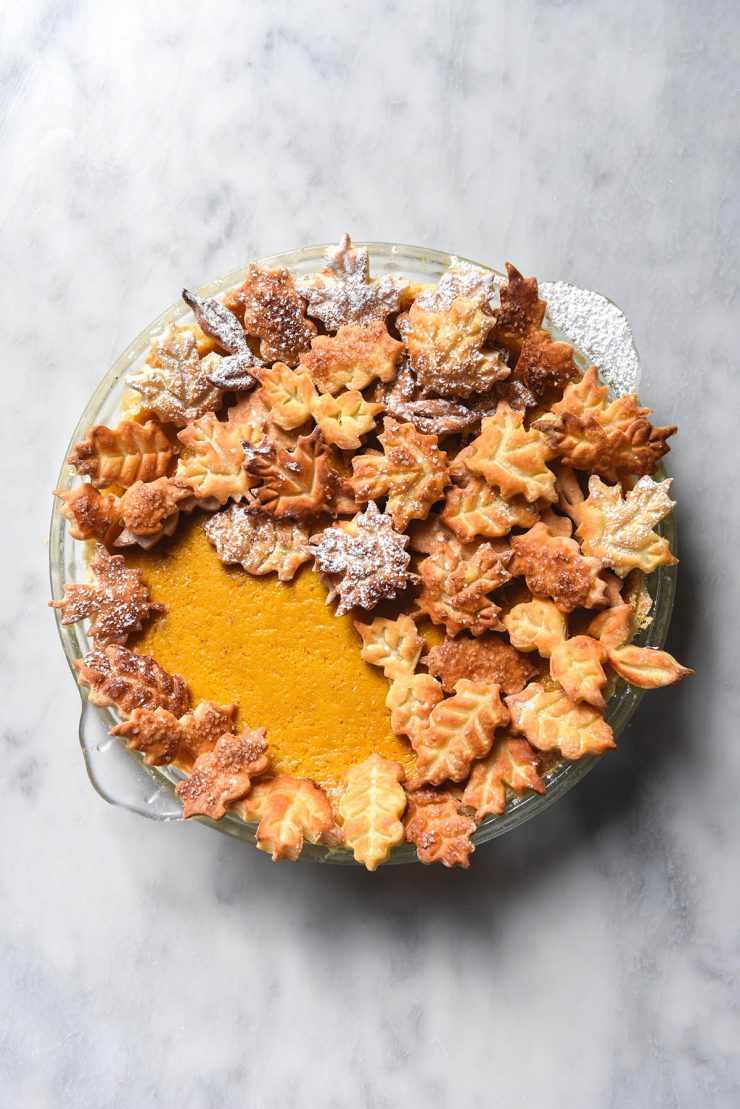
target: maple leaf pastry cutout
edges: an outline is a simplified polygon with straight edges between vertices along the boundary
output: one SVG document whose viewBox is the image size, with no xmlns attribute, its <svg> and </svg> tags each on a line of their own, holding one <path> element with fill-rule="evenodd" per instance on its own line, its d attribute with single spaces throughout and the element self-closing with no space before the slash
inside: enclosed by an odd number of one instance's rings
<svg viewBox="0 0 740 1109">
<path fill-rule="evenodd" d="M 328 577 L 330 588 L 328 602 L 338 595 L 340 599 L 336 613 L 341 616 L 355 606 L 371 610 L 382 598 L 392 599 L 405 589 L 410 577 L 409 568 L 410 557 L 406 549 L 410 538 L 395 530 L 391 519 L 380 512 L 374 502 L 370 502 L 365 512 L 358 514 L 348 526 L 336 526 L 327 528 L 312 540 L 316 568 Z"/>
<path fill-rule="evenodd" d="M 301 354 L 309 349 L 311 341 L 316 333 L 316 326 L 306 318 L 304 302 L 298 293 L 292 277 L 286 268 L 265 269 L 254 263 L 249 266 L 243 285 L 225 295 L 225 306 L 242 319 L 245 332 L 259 339 L 260 357 L 267 362 L 281 361 L 292 367 L 296 365 Z"/>
<path fill-rule="evenodd" d="M 54 493 L 62 502 L 62 515 L 72 523 L 69 532 L 71 538 L 82 541 L 97 539 L 105 543 L 111 543 L 120 530 L 119 498 L 112 494 L 103 494 L 88 481 L 72 490 L 56 489 Z"/>
<path fill-rule="evenodd" d="M 309 315 L 322 322 L 328 332 L 336 331 L 343 326 L 354 324 L 368 324 L 375 320 L 385 321 L 389 315 L 399 310 L 401 297 L 408 284 L 401 279 L 388 274 L 376 280 L 370 277 L 368 251 L 364 248 L 353 250 L 349 234 L 345 233 L 336 249 L 328 251 L 324 269 L 301 279 L 298 284 L 300 294 L 307 302 Z"/>
<path fill-rule="evenodd" d="M 445 504 L 439 520 L 462 542 L 470 542 L 477 537 L 498 538 L 507 535 L 513 527 L 529 527 L 535 524 L 539 515 L 538 506 L 529 504 L 523 497 L 513 497 L 507 500 L 499 491 L 482 478 L 469 477 L 463 486 L 453 485 L 447 492 Z"/>
<path fill-rule="evenodd" d="M 250 574 L 258 576 L 276 573 L 280 581 L 291 581 L 300 566 L 311 558 L 308 527 L 291 520 L 279 520 L 267 513 L 242 505 L 232 505 L 210 517 L 203 526 L 206 536 L 215 547 L 219 560 L 228 565 L 238 564 Z"/>
<path fill-rule="evenodd" d="M 218 360 L 210 374 L 210 382 L 223 391 L 246 391 L 254 386 L 256 378 L 252 371 L 263 364 L 253 353 L 249 345 L 246 333 L 238 317 L 224 304 L 213 298 L 201 297 L 184 289 L 181 297 L 191 309 L 202 331 L 215 340 L 219 347 L 227 352 L 227 356 Z"/>
<path fill-rule="evenodd" d="M 570 343 L 553 340 L 549 333 L 542 330 L 530 332 L 524 339 L 516 365 L 514 376 L 532 396 L 538 399 L 544 396 L 550 390 L 562 392 L 569 383 L 581 375 L 573 360 L 573 348 Z"/>
<path fill-rule="evenodd" d="M 231 499 L 239 501 L 245 497 L 256 480 L 244 469 L 247 456 L 244 449 L 241 428 L 220 420 L 211 412 L 200 419 L 190 423 L 177 434 L 186 451 L 179 460 L 173 484 L 186 490 L 200 501 L 209 501 L 221 506 Z"/>
<path fill-rule="evenodd" d="M 192 496 L 191 491 L 178 485 L 171 478 L 161 478 L 151 482 L 135 482 L 117 502 L 118 519 L 123 529 L 115 540 L 115 546 L 120 547 L 136 545 L 148 550 L 162 538 L 173 534 L 178 523 L 181 502 Z"/>
<path fill-rule="evenodd" d="M 546 309 L 546 302 L 539 298 L 538 283 L 535 277 L 524 278 L 515 266 L 507 262 L 506 267 L 508 281 L 500 288 L 500 306 L 497 312 L 496 323 L 496 337 L 508 346 L 518 348 L 524 338 L 540 329 Z"/>
<path fill-rule="evenodd" d="M 401 819 L 406 807 L 406 795 L 400 783 L 403 777 L 403 767 L 398 763 L 373 754 L 361 763 L 351 767 L 344 775 L 345 788 L 338 806 L 346 847 L 353 852 L 355 860 L 372 872 L 387 859 L 392 849 L 404 839 L 404 829 Z"/>
<path fill-rule="evenodd" d="M 620 577 L 624 577 L 634 568 L 649 574 L 659 566 L 673 564 L 678 560 L 672 555 L 667 539 L 656 534 L 653 529 L 675 507 L 669 496 L 672 478 L 656 483 L 648 476 L 641 477 L 632 489 L 625 494 L 619 485 L 607 486 L 595 474 L 589 478 L 589 495 L 579 509 L 579 524 L 576 533 L 586 554 L 599 560 L 603 566 L 613 570 Z"/>
<path fill-rule="evenodd" d="M 462 679 L 456 683 L 454 694 L 438 703 L 431 711 L 427 727 L 412 739 L 412 745 L 417 754 L 416 780 L 425 784 L 438 785 L 447 780 L 458 782 L 467 778 L 474 760 L 484 757 L 491 749 L 496 729 L 506 724 L 509 719 L 509 713 L 502 703 L 496 683 L 481 683 Z"/>
<path fill-rule="evenodd" d="M 389 335 L 385 321 L 378 319 L 366 325 L 350 324 L 340 327 L 335 335 L 322 335 L 314 337 L 310 350 L 300 356 L 300 365 L 310 378 L 320 394 L 336 394 L 343 390 L 364 390 L 372 381 L 389 382 L 395 377 L 398 363 L 404 349 L 404 344 Z"/>
<path fill-rule="evenodd" d="M 511 537 L 510 544 L 513 555 L 509 567 L 512 576 L 523 576 L 531 593 L 539 597 L 550 597 L 562 612 L 570 612 L 579 607 L 592 608 L 606 605 L 606 585 L 600 576 L 602 564 L 598 558 L 584 555 L 577 541 L 565 536 L 554 536 L 546 524 L 540 521 L 524 534 Z"/>
<path fill-rule="evenodd" d="M 218 740 L 212 750 L 198 756 L 194 764 L 192 774 L 188 779 L 177 784 L 176 793 L 183 802 L 183 818 L 188 819 L 194 816 L 205 816 L 213 820 L 220 820 L 225 816 L 228 806 L 244 797 L 250 790 L 252 780 L 264 772 L 269 764 L 264 727 L 254 730 L 246 728 L 237 735 L 224 734 Z"/>
<path fill-rule="evenodd" d="M 152 340 L 149 353 L 144 364 L 128 381 L 129 387 L 140 393 L 147 408 L 156 414 L 161 420 L 181 427 L 190 421 L 198 419 L 221 406 L 221 390 L 210 382 L 209 375 L 218 363 L 218 355 L 209 355 L 201 360 L 195 335 L 186 328 L 179 328 L 169 320 L 162 333 Z"/>
<path fill-rule="evenodd" d="M 557 498 L 554 473 L 545 464 L 553 455 L 547 437 L 538 430 L 523 427 L 523 412 L 513 410 L 507 403 L 501 402 L 494 415 L 482 420 L 481 433 L 465 451 L 464 466 L 473 475 L 480 475 L 490 484 L 498 488 L 505 498 L 521 496 L 531 503 L 541 499 L 553 503 Z"/>
<path fill-rule="evenodd" d="M 382 400 L 388 414 L 402 423 L 412 423 L 421 433 L 438 435 L 439 439 L 446 436 L 479 431 L 482 418 L 495 412 L 498 403 L 498 399 L 489 395 L 471 400 L 467 403 L 454 399 L 425 395 L 419 387 L 409 366 L 401 365 L 393 383 L 377 393 L 378 400 Z"/>
<path fill-rule="evenodd" d="M 436 286 L 424 288 L 414 300 L 415 304 L 427 311 L 442 312 L 448 310 L 457 299 L 463 298 L 492 315 L 497 311 L 498 301 L 497 277 L 493 271 L 484 269 L 463 259 L 455 258 L 441 276 Z"/>
<path fill-rule="evenodd" d="M 235 703 L 221 706 L 209 701 L 201 701 L 195 710 L 178 718 L 165 708 L 135 708 L 128 718 L 111 729 L 110 734 L 125 739 L 129 748 L 141 752 L 147 765 L 163 765 L 175 762 L 190 767 L 198 756 L 212 750 L 221 735 L 233 732 L 235 716 L 237 707 Z"/>
<path fill-rule="evenodd" d="M 391 729 L 395 735 L 406 735 L 412 742 L 427 728 L 432 709 L 443 700 L 444 695 L 441 684 L 429 674 L 414 673 L 391 681 L 385 704 L 390 713 Z"/>
<path fill-rule="evenodd" d="M 335 498 L 338 486 L 338 477 L 331 449 L 324 443 L 319 430 L 315 429 L 309 436 L 299 436 L 292 452 L 280 443 L 266 439 L 255 446 L 245 445 L 247 460 L 244 466 L 248 474 L 260 481 L 254 492 L 255 498 L 263 510 L 278 519 L 290 519 L 304 521 L 321 513 L 335 514 Z"/>
<path fill-rule="evenodd" d="M 565 759 L 577 760 L 588 754 L 599 754 L 615 745 L 611 727 L 606 723 L 601 712 L 588 704 L 574 703 L 560 687 L 548 691 L 539 683 L 529 683 L 521 693 L 507 696 L 505 702 L 510 712 L 512 730 L 525 736 L 532 746 L 541 751 L 558 750 Z"/>
<path fill-rule="evenodd" d="M 97 543 L 90 565 L 93 577 L 92 584 L 64 584 L 65 595 L 62 600 L 49 602 L 50 607 L 62 610 L 62 624 L 67 625 L 91 618 L 88 634 L 99 648 L 114 644 L 124 644 L 128 636 L 140 630 L 150 614 L 164 611 L 163 606 L 151 603 L 148 591 L 142 580 L 142 570 L 126 568 L 123 557 L 110 554 L 104 545 Z"/>
<path fill-rule="evenodd" d="M 462 806 L 475 810 L 475 820 L 480 823 L 487 815 L 502 815 L 505 811 L 507 796 L 507 788 L 520 796 L 530 791 L 545 794 L 545 785 L 540 775 L 541 760 L 539 755 L 526 739 L 505 735 L 496 742 L 488 757 L 474 764 L 462 797 Z"/>
<path fill-rule="evenodd" d="M 154 709 L 158 707 L 166 709 L 177 717 L 185 715 L 189 708 L 189 697 L 185 680 L 181 675 L 172 675 L 151 657 L 134 653 L 120 645 L 110 645 L 104 648 L 96 648 L 74 663 L 81 684 L 89 687 L 88 700 L 95 706 L 113 705 L 128 716 L 137 708 Z"/>
<path fill-rule="evenodd" d="M 509 375 L 510 370 L 498 351 L 481 349 L 494 325 L 494 318 L 471 301 L 460 296 L 447 310 L 439 312 L 426 310 L 415 301 L 409 312 L 405 337 L 410 367 L 417 384 L 423 393 L 433 392 L 442 397 L 465 398 L 474 394 L 488 391 L 494 383 Z"/>
<path fill-rule="evenodd" d="M 384 404 L 366 401 L 359 390 L 343 391 L 335 396 L 328 394 L 318 397 L 312 404 L 312 414 L 326 442 L 343 450 L 357 450 L 362 445 L 362 437 L 374 430 L 377 416 L 384 408 Z"/>
<path fill-rule="evenodd" d="M 446 637 L 442 644 L 433 646 L 423 660 L 430 674 L 439 679 L 445 692 L 450 693 L 461 678 L 468 678 L 474 681 L 497 684 L 503 693 L 518 693 L 537 671 L 528 658 L 499 635 L 488 633 L 480 637 L 471 639 L 466 636 Z"/>
<path fill-rule="evenodd" d="M 282 362 L 276 362 L 273 366 L 260 372 L 260 387 L 259 392 L 269 409 L 271 421 L 287 431 L 299 428 L 309 420 L 317 394 L 310 377 L 304 372 L 298 372 Z"/>
<path fill-rule="evenodd" d="M 460 804 L 450 793 L 427 789 L 420 789 L 407 794 L 408 806 L 404 823 L 406 840 L 416 846 L 419 860 L 428 865 L 437 862 L 449 868 L 456 866 L 468 869 L 470 856 L 475 849 L 471 839 L 476 824 L 469 817 L 460 812 Z"/>
<path fill-rule="evenodd" d="M 167 432 L 157 420 L 151 420 L 141 423 L 130 420 L 122 420 L 113 429 L 99 424 L 90 428 L 84 440 L 76 443 L 67 461 L 98 490 L 115 484 L 126 489 L 138 481 L 149 482 L 168 475 L 177 448 Z"/>
<path fill-rule="evenodd" d="M 305 841 L 314 844 L 322 843 L 334 849 L 344 842 L 342 830 L 335 822 L 330 800 L 324 791 L 311 780 L 283 776 L 255 784 L 241 803 L 241 811 L 245 821 L 259 820 L 256 835 L 257 847 L 271 855 L 273 861 L 284 859 L 295 861 L 300 855 Z"/>
<path fill-rule="evenodd" d="M 354 625 L 362 640 L 361 658 L 368 663 L 382 669 L 385 677 L 391 681 L 408 677 L 415 671 L 424 643 L 411 616 L 402 613 L 397 619 L 375 618 L 370 624 L 356 621 Z"/>
<path fill-rule="evenodd" d="M 452 538 L 446 539 L 440 535 L 433 544 L 430 553 L 418 566 L 421 588 L 418 602 L 420 610 L 428 615 L 434 623 L 444 625 L 449 636 L 454 636 L 466 629 L 476 636 L 491 630 L 504 630 L 499 618 L 500 608 L 491 600 L 489 593 L 512 578 L 507 566 L 512 554 L 507 545 L 479 541 L 465 546 Z"/>
<path fill-rule="evenodd" d="M 567 636 L 567 618 L 554 601 L 541 597 L 534 597 L 529 601 L 515 605 L 502 618 L 511 643 L 518 651 L 525 652 L 536 651 L 543 658 L 550 658 L 554 650 Z"/>
<path fill-rule="evenodd" d="M 412 519 L 426 519 L 433 504 L 441 498 L 448 482 L 446 453 L 439 450 L 436 436 L 422 434 L 411 424 L 399 424 L 391 418 L 385 418 L 383 433 L 378 437 L 384 452 L 371 451 L 355 456 L 352 460 L 353 473 L 352 486 L 356 498 L 362 502 L 386 498 L 386 511 L 399 531 L 403 531 Z"/>
</svg>

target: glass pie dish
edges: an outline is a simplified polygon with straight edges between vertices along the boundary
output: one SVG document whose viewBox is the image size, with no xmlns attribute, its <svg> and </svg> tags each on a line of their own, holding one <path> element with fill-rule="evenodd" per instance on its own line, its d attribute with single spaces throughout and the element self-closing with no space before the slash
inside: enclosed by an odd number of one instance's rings
<svg viewBox="0 0 740 1109">
<path fill-rule="evenodd" d="M 112 709 L 91 706 L 85 691 L 79 687 L 82 703 L 79 726 L 79 738 L 89 778 L 97 792 L 109 802 L 154 820 L 182 820 L 182 804 L 174 790 L 182 775 L 171 767 L 145 765 L 141 754 L 128 748 L 107 733 L 120 720 Z M 152 338 L 160 332 L 167 319 L 186 323 L 192 314 L 182 300 L 165 311 L 128 346 L 106 374 L 84 410 L 72 435 L 67 455 L 92 424 L 115 424 L 128 376 L 144 360 Z M 545 777 L 546 793 L 511 797 L 503 814 L 484 819 L 472 837 L 476 846 L 509 831 L 542 811 L 576 784 L 594 765 L 598 757 L 590 756 L 577 761 L 561 761 Z M 400 273 L 412 282 L 435 283 L 454 259 L 451 255 L 422 248 L 394 244 L 362 243 L 369 250 L 374 276 Z M 64 596 L 64 582 L 83 581 L 86 575 L 85 545 L 70 539 L 60 500 L 56 498 L 52 513 L 49 548 L 52 597 L 58 601 Z M 634 637 L 636 645 L 662 648 L 670 623 L 677 573 L 675 565 L 661 566 L 645 580 L 653 601 L 651 623 Z M 645 692 L 619 679 L 609 700 L 606 718 L 616 737 L 627 726 Z M 327 246 L 315 246 L 260 260 L 262 267 L 286 266 L 296 278 L 312 272 L 321 266 Z M 92 645 L 80 624 L 63 625 L 57 608 L 57 626 L 67 660 L 77 685 L 73 664 L 90 650 Z M 255 825 L 248 825 L 233 813 L 218 822 L 198 818 L 221 832 L 254 844 Z M 305 844 L 300 858 L 317 861 L 357 865 L 350 851 Z M 595 356 L 581 336 L 565 333 L 551 317 L 546 323 L 554 336 L 574 343 L 576 364 L 584 371 Z M 247 270 L 246 264 L 196 290 L 201 295 L 214 297 L 241 283 Z M 413 844 L 403 844 L 394 850 L 388 862 L 402 863 L 419 861 Z M 63 465 L 56 487 L 68 491 L 78 483 L 77 472 L 67 463 Z M 668 515 L 656 530 L 669 541 L 672 552 L 677 553 L 674 516 Z M 636 379 L 638 362 L 626 321 L 621 316 L 629 338 Z M 600 296 L 598 300 L 614 313 L 619 312 Z M 637 389 L 637 380 L 630 381 L 629 389 Z"/>
</svg>

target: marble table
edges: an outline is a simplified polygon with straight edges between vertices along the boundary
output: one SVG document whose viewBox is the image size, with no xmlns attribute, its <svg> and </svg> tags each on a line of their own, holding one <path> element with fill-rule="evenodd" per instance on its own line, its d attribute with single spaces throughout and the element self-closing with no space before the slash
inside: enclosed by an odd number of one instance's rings
<svg viewBox="0 0 740 1109">
<path fill-rule="evenodd" d="M 397 2 L 97 3 L 92 0 L 28 0 L 3 14 L 2 89 L 4 309 L 2 439 L 5 452 L 2 637 L 2 866 L 0 881 L 1 1105 L 11 1106 L 490 1107 L 728 1107 L 740 1104 L 738 631 L 738 499 L 733 470 L 738 417 L 739 13 L 732 2 Z M 282 865 L 198 825 L 150 823 L 104 804 L 87 785 L 75 735 L 78 703 L 46 605 L 49 494 L 72 425 L 101 375 L 129 339 L 180 292 L 244 261 L 301 244 L 334 240 L 346 228 L 357 238 L 422 243 L 604 291 L 626 310 L 643 359 L 643 400 L 681 429 L 670 462 L 679 504 L 682 565 L 669 649 L 699 673 L 679 687 L 649 696 L 619 746 L 569 796 L 524 828 L 478 851 L 468 874 L 405 866 L 370 875 L 338 868 Z"/>
</svg>

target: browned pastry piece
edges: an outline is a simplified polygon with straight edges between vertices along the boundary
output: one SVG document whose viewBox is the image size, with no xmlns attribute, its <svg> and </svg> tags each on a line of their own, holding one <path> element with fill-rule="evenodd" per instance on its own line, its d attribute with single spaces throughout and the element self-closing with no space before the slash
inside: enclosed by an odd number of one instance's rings
<svg viewBox="0 0 740 1109">
<path fill-rule="evenodd" d="M 405 530 L 411 520 L 426 518 L 433 504 L 442 497 L 448 481 L 446 453 L 439 450 L 436 436 L 422 434 L 411 424 L 399 424 L 389 416 L 384 422 L 384 432 L 378 437 L 384 452 L 370 451 L 356 455 L 352 460 L 353 474 L 352 485 L 356 498 L 362 502 L 386 498 L 386 511 L 399 531 Z"/>
<path fill-rule="evenodd" d="M 425 788 L 407 793 L 408 804 L 404 822 L 406 840 L 416 846 L 419 860 L 425 864 L 440 863 L 448 868 L 458 866 L 465 869 L 469 868 L 469 858 L 475 848 L 470 837 L 475 829 L 475 823 L 460 811 L 460 804 L 451 793 Z"/>
<path fill-rule="evenodd" d="M 246 447 L 247 460 L 245 466 L 246 472 L 260 481 L 254 492 L 255 498 L 263 510 L 280 520 L 289 519 L 301 522 L 309 520 L 322 513 L 335 514 L 335 499 L 338 486 L 338 477 L 334 463 L 334 453 L 324 442 L 319 430 L 315 429 L 310 435 L 299 437 L 292 452 L 281 444 L 266 439 L 257 445 Z"/>
<path fill-rule="evenodd" d="M 511 264 L 506 262 L 508 281 L 500 289 L 500 307 L 497 312 L 496 325 L 496 338 L 507 345 L 516 347 L 530 334 L 540 329 L 545 313 L 546 303 L 539 298 L 537 281 L 535 277 L 524 278 L 520 272 Z"/>
<path fill-rule="evenodd" d="M 172 675 L 151 657 L 133 653 L 123 646 L 111 645 L 101 649 L 97 648 L 74 662 L 81 684 L 88 686 L 90 703 L 99 706 L 113 705 L 127 716 L 137 708 L 164 708 L 177 717 L 183 716 L 189 709 L 189 697 L 185 680 L 181 675 Z"/>
<path fill-rule="evenodd" d="M 489 633 L 474 639 L 463 636 L 453 638 L 447 637 L 442 644 L 433 646 L 422 660 L 431 675 L 439 679 L 445 692 L 450 693 L 461 678 L 468 678 L 477 682 L 496 683 L 505 694 L 519 692 L 537 671 L 528 657 L 514 648 L 503 636 Z"/>
<path fill-rule="evenodd" d="M 491 630 L 504 630 L 499 618 L 500 609 L 488 595 L 511 578 L 508 568 L 511 552 L 507 544 L 500 541 L 487 542 L 477 541 L 471 544 L 461 545 L 456 539 L 440 537 L 435 541 L 430 554 L 418 565 L 421 589 L 418 601 L 420 610 L 428 615 L 434 623 L 444 625 L 449 636 L 454 636 L 466 629 L 477 636 Z"/>
<path fill-rule="evenodd" d="M 509 567 L 512 576 L 524 576 L 528 587 L 533 594 L 539 597 L 551 597 L 561 611 L 570 612 L 579 607 L 594 608 L 606 605 L 606 586 L 599 575 L 602 567 L 598 558 L 585 556 L 575 540 L 562 536 L 554 536 L 543 522 L 539 522 L 525 534 L 511 537 L 510 543 L 513 554 Z"/>
<path fill-rule="evenodd" d="M 149 482 L 168 475 L 178 448 L 165 428 L 155 419 L 141 423 L 131 420 L 122 420 L 113 429 L 102 425 L 95 425 L 88 430 L 86 438 L 75 445 L 67 461 L 97 489 L 115 485 L 126 489 L 138 481 Z"/>
<path fill-rule="evenodd" d="M 316 326 L 306 317 L 304 303 L 297 291 L 292 277 L 286 268 L 265 269 L 253 263 L 249 266 L 243 285 L 227 294 L 224 301 L 226 307 L 242 319 L 245 332 L 260 339 L 260 355 L 267 362 L 281 361 L 295 367 L 301 354 L 309 349 L 311 341 L 316 333 Z"/>
<path fill-rule="evenodd" d="M 183 801 L 183 817 L 205 816 L 213 820 L 220 820 L 226 815 L 227 807 L 245 796 L 249 791 L 253 780 L 265 771 L 269 764 L 264 727 L 254 730 L 246 728 L 237 735 L 224 734 L 218 740 L 212 750 L 199 755 L 195 762 L 191 776 L 176 785 L 176 793 Z"/>
</svg>

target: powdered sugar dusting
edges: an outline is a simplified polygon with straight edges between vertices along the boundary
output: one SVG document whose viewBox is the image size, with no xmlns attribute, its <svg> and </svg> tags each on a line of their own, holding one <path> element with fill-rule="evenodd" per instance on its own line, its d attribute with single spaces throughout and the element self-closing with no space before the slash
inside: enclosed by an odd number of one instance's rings
<svg viewBox="0 0 740 1109">
<path fill-rule="evenodd" d="M 485 307 L 492 312 L 498 307 L 499 301 L 498 280 L 495 274 L 464 260 L 452 256 L 449 268 L 444 272 L 435 287 L 424 290 L 416 299 L 415 303 L 427 311 L 442 312 L 447 311 L 457 297 L 465 297 L 481 307 Z"/>
</svg>

